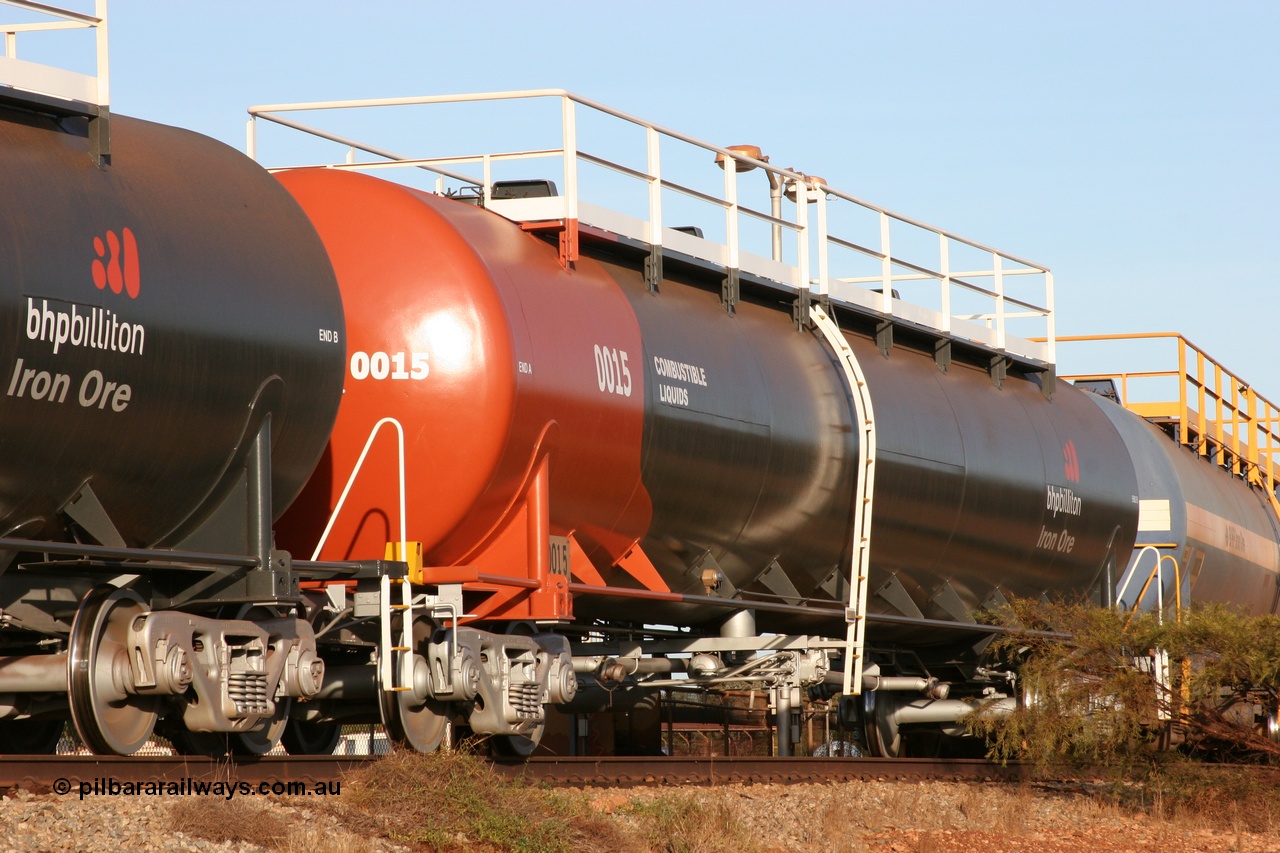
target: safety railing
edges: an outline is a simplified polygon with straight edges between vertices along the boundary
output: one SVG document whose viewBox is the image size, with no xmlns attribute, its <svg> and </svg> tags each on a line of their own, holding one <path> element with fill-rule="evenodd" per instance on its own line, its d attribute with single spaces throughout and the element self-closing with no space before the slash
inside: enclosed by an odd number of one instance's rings
<svg viewBox="0 0 1280 853">
<path fill-rule="evenodd" d="M 1181 622 L 1183 609 L 1181 571 L 1176 557 L 1170 554 L 1161 554 L 1157 545 L 1145 545 L 1136 553 L 1131 570 L 1116 595 L 1116 606 L 1121 609 L 1125 608 L 1125 594 L 1130 584 L 1137 575 L 1143 556 L 1149 553 L 1155 558 L 1155 563 L 1129 609 L 1131 613 L 1125 623 L 1127 627 L 1142 603 L 1153 581 L 1156 585 L 1157 597 L 1157 616 L 1159 623 L 1163 624 L 1165 605 L 1164 601 L 1165 579 L 1163 573 L 1163 566 L 1166 561 L 1171 562 L 1173 567 L 1175 602 L 1175 620 Z"/>
<path fill-rule="evenodd" d="M 385 691 L 407 691 L 412 683 L 413 651 L 414 596 L 410 576 L 394 579 L 384 572 L 379 579 L 379 682 Z M 399 540 L 392 543 L 390 558 L 406 560 L 410 553 L 407 538 L 406 492 L 404 430 L 399 420 L 385 416 L 374 425 L 341 493 L 312 555 L 312 561 L 318 560 L 368 455 L 383 427 L 390 427 L 396 434 L 398 484 Z M 392 611 L 401 613 L 399 643 L 392 636 Z M 400 602 L 393 601 L 392 585 L 400 590 Z"/>
<path fill-rule="evenodd" d="M 0 0 L 0 6 L 26 13 L 18 16 L 34 19 L 14 23 L 0 22 L 0 33 L 4 33 L 4 54 L 0 58 L 0 85 L 38 94 L 105 107 L 109 105 L 107 0 L 94 0 L 95 13 L 91 15 L 66 8 L 23 0 Z M 96 73 L 91 75 L 18 58 L 19 36 L 30 34 L 89 29 L 94 31 Z"/>
<path fill-rule="evenodd" d="M 479 94 L 252 106 L 248 126 L 248 154 L 259 159 L 263 121 L 289 128 L 346 149 L 339 158 L 310 162 L 342 170 L 424 170 L 434 177 L 423 187 L 437 193 L 463 196 L 518 222 L 574 222 L 757 277 L 791 291 L 809 290 L 811 294 L 982 345 L 1024 361 L 1051 364 L 1056 360 L 1052 273 L 1047 268 L 861 200 L 800 171 L 775 167 L 755 146 L 719 147 L 559 89 Z M 356 116 L 370 109 L 417 108 L 456 111 L 462 105 L 481 105 L 490 110 L 481 121 L 452 118 L 382 125 L 415 128 L 409 153 L 359 141 L 341 128 L 373 124 Z M 498 178 L 536 178 L 539 166 L 556 175 L 562 194 L 494 193 Z M 482 131 L 499 138 L 482 153 L 438 155 L 467 144 Z M 555 116 L 530 114 L 531 105 L 550 101 L 559 106 Z M 299 120 L 304 115 L 324 118 L 325 129 Z M 499 107 L 518 112 L 508 121 L 493 113 Z M 523 144 L 542 130 L 541 146 Z M 517 142 L 506 137 L 528 132 Z M 747 176 L 758 170 L 766 180 Z"/>
<path fill-rule="evenodd" d="M 1106 342 L 1110 359 L 1145 359 L 1150 363 L 1164 363 L 1169 367 L 1064 376 L 1068 381 L 1113 383 L 1120 403 L 1144 418 L 1166 425 L 1177 440 L 1200 455 L 1264 488 L 1277 511 L 1276 485 L 1280 472 L 1280 408 L 1256 391 L 1248 382 L 1223 366 L 1179 333 L 1137 333 L 1112 335 L 1064 336 L 1058 340 L 1063 343 Z"/>
</svg>

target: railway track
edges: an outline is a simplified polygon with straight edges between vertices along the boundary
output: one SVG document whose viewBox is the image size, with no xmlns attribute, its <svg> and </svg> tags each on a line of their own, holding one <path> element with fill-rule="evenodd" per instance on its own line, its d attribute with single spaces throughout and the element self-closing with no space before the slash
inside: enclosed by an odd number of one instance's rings
<svg viewBox="0 0 1280 853">
<path fill-rule="evenodd" d="M 1016 765 L 1002 766 L 978 759 L 912 759 L 773 757 L 769 758 L 748 756 L 680 758 L 654 757 L 536 757 L 524 765 L 495 763 L 495 769 L 507 774 L 558 784 L 577 786 L 683 785 L 710 785 L 732 783 L 782 783 L 861 781 L 1011 781 L 1023 778 L 1024 768 Z"/>
<path fill-rule="evenodd" d="M 377 759 L 361 756 L 280 756 L 240 757 L 233 760 L 185 756 L 160 756 L 156 757 L 12 755 L 0 758 L 0 789 L 23 788 L 37 790 L 53 789 L 60 782 L 77 791 L 82 783 L 92 784 L 96 781 L 138 782 L 231 781 L 252 783 L 297 782 L 312 784 L 338 780 L 350 771 Z"/>
<path fill-rule="evenodd" d="M 544 756 L 521 762 L 493 762 L 494 770 L 510 777 L 568 786 L 707 785 L 734 783 L 783 783 L 858 781 L 1013 781 L 1023 778 L 1024 768 L 1017 765 L 1002 766 L 975 759 L 948 760 L 930 759 L 706 757 L 696 758 L 640 757 L 564 757 Z M 183 757 L 39 756 L 7 756 L 0 760 L 0 788 L 52 789 L 59 784 L 72 790 L 102 780 L 133 782 L 231 781 L 252 783 L 301 782 L 310 784 L 333 781 L 378 759 L 365 756 L 240 757 L 235 760 Z"/>
</svg>

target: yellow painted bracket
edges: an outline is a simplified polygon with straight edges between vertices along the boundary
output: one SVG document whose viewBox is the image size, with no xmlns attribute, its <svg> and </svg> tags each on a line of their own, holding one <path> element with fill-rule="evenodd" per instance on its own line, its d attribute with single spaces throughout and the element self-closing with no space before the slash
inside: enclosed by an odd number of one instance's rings
<svg viewBox="0 0 1280 853">
<path fill-rule="evenodd" d="M 422 584 L 424 580 L 423 557 L 423 549 L 421 541 L 411 541 L 406 543 L 408 555 L 401 555 L 401 544 L 398 540 L 386 544 L 384 559 L 391 561 L 399 561 L 408 563 L 408 576 L 411 584 Z"/>
</svg>

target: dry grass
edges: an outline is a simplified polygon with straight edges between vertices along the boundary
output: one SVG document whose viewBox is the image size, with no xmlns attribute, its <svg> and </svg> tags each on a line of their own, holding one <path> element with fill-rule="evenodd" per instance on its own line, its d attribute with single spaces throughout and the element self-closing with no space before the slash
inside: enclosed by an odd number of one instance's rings
<svg viewBox="0 0 1280 853">
<path fill-rule="evenodd" d="M 1123 810 L 1139 813 L 1180 828 L 1205 827 L 1234 832 L 1273 833 L 1280 827 L 1280 775 L 1274 768 L 1259 766 L 1246 767 L 1211 765 L 1182 760 L 1167 760 L 1151 765 L 1143 775 L 1130 778 L 1094 795 L 1095 799 Z"/>
<path fill-rule="evenodd" d="M 753 853 L 759 849 L 759 839 L 752 838 L 742 829 L 731 809 L 723 803 L 705 803 L 694 794 L 676 793 L 661 796 L 647 801 L 634 803 L 624 810 L 625 814 L 635 819 L 649 849 L 663 853 Z"/>
<path fill-rule="evenodd" d="M 237 798 L 228 801 L 214 797 L 200 797 L 180 800 L 170 805 L 169 816 L 175 829 L 187 835 L 211 841 L 254 844 L 277 853 L 363 853 L 369 849 L 369 841 L 342 830 L 333 828 L 319 829 L 306 820 L 300 822 L 273 808 L 269 801 L 256 802 Z"/>
<path fill-rule="evenodd" d="M 614 822 L 596 813 L 582 793 L 556 791 L 541 785 L 529 785 L 494 774 L 479 758 L 458 753 L 414 754 L 398 753 L 350 775 L 344 784 L 341 801 L 322 804 L 336 811 L 346 825 L 354 824 L 392 841 L 420 846 L 432 851 L 512 851 L 516 853 L 627 853 L 644 850 Z"/>
<path fill-rule="evenodd" d="M 226 800 L 214 797 L 200 797 L 179 800 L 170 807 L 170 818 L 175 829 L 188 835 L 212 841 L 247 842 L 278 851 L 290 836 L 291 824 L 284 816 L 264 806 L 240 799 Z"/>
<path fill-rule="evenodd" d="M 207 840 L 252 843 L 277 853 L 356 853 L 384 840 L 416 850 L 533 853 L 773 853 L 794 849 L 851 853 L 880 848 L 878 838 L 891 836 L 915 853 L 953 851 L 958 837 L 1006 839 L 1042 836 L 1047 824 L 1097 827 L 1136 826 L 1155 837 L 1178 838 L 1211 828 L 1240 845 L 1245 834 L 1280 832 L 1280 785 L 1267 768 L 1226 768 L 1171 761 L 1155 766 L 1142 778 L 1131 776 L 1108 783 L 1077 783 L 1060 792 L 1034 787 L 944 783 L 805 786 L 807 792 L 755 792 L 753 788 L 617 792 L 558 790 L 497 775 L 481 760 L 462 754 L 397 754 L 347 776 L 341 797 L 289 799 L 294 815 L 265 799 L 188 798 L 171 805 L 174 828 Z M 786 798 L 804 795 L 800 812 Z M 807 814 L 799 824 L 786 815 Z M 760 821 L 761 809 L 773 816 Z"/>
</svg>

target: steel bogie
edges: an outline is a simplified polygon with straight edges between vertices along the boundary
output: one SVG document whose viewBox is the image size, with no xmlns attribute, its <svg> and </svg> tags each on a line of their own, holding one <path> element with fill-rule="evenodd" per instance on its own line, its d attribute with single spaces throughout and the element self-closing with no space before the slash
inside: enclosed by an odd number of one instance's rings
<svg viewBox="0 0 1280 853">
<path fill-rule="evenodd" d="M 309 699 L 317 694 L 323 675 L 323 664 L 316 656 L 310 625 L 293 617 L 259 621 L 211 619 L 178 612 L 148 612 L 141 597 L 130 590 L 103 586 L 93 589 L 82 603 L 72 630 L 66 680 L 74 723 L 84 743 L 96 752 L 130 754 L 148 740 L 159 716 L 167 711 L 182 724 L 174 743 L 189 743 L 193 753 L 236 751 L 261 753 L 270 750 L 281 736 L 292 698 Z M 233 737 L 204 737 L 212 732 Z"/>
<path fill-rule="evenodd" d="M 293 752 L 312 750 L 336 724 L 382 722 L 393 744 L 426 753 L 439 747 L 451 722 L 464 726 L 477 737 L 488 739 L 499 750 L 535 750 L 546 721 L 546 706 L 571 702 L 579 688 L 567 639 L 559 634 L 537 632 L 527 625 L 512 626 L 506 631 L 437 625 L 432 619 L 421 615 L 415 620 L 410 647 L 394 650 L 394 665 L 403 675 L 404 688 L 387 690 L 380 680 L 378 662 L 381 653 L 369 623 L 353 623 L 322 639 L 319 654 L 343 663 L 326 666 L 324 683 L 311 701 L 293 706 L 291 725 L 301 723 L 300 735 L 285 734 L 286 748 Z M 357 663 L 362 648 L 368 663 Z"/>
<path fill-rule="evenodd" d="M 179 697 L 185 727 L 194 732 L 250 732 L 279 716 L 290 698 L 309 700 L 318 693 L 324 676 L 324 663 L 317 655 L 314 635 L 309 623 L 290 616 L 252 621 L 212 619 L 174 611 L 147 613 L 133 621 L 126 639 L 133 653 L 132 691 L 140 695 L 162 695 Z"/>
<path fill-rule="evenodd" d="M 467 726 L 477 735 L 532 739 L 535 745 L 545 721 L 545 705 L 562 704 L 572 700 L 577 688 L 568 642 L 564 637 L 552 634 L 499 634 L 463 628 L 454 640 L 440 644 L 444 649 L 453 646 L 478 663 L 474 669 L 475 689 L 474 698 L 464 705 Z"/>
</svg>

